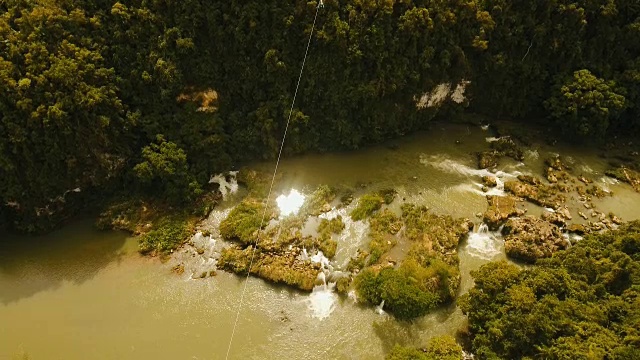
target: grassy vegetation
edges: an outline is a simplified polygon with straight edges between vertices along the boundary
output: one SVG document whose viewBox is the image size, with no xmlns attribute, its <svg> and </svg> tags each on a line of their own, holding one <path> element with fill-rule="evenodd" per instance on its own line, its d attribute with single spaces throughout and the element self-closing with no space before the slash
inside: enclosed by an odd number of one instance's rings
<svg viewBox="0 0 640 360">
<path fill-rule="evenodd" d="M 450 217 L 433 215 L 424 207 L 412 205 L 404 205 L 402 218 L 398 218 L 388 210 L 377 213 L 370 220 L 371 227 L 369 251 L 359 253 L 349 264 L 350 269 L 363 269 L 353 281 L 359 298 L 372 305 L 385 301 L 384 308 L 400 319 L 412 319 L 426 314 L 438 305 L 452 301 L 457 291 L 459 280 L 457 249 L 458 242 L 467 234 L 468 230 L 461 221 Z M 391 266 L 381 267 L 380 260 L 395 244 L 397 239 L 394 235 L 404 226 L 404 238 L 412 244 L 406 257 L 398 267 Z"/>
<path fill-rule="evenodd" d="M 262 201 L 248 197 L 235 207 L 231 211 L 227 217 L 220 223 L 220 232 L 223 237 L 228 240 L 237 241 L 243 244 L 247 245 L 256 241 L 256 231 L 260 228 L 263 212 L 264 214 L 264 205 Z M 266 224 L 273 217 L 271 212 L 268 208 L 264 223 Z"/>
<path fill-rule="evenodd" d="M 425 287 L 425 275 L 420 267 L 404 262 L 402 266 L 398 269 L 387 267 L 378 272 L 371 268 L 363 270 L 355 280 L 355 284 L 359 298 L 371 304 L 378 304 L 385 300 L 384 307 L 400 319 L 407 320 L 424 315 L 437 306 L 439 302 L 439 296 Z"/>
<path fill-rule="evenodd" d="M 320 269 L 319 264 L 314 264 L 309 261 L 299 261 L 294 254 L 278 253 L 268 253 L 258 248 L 255 251 L 253 265 L 250 270 L 251 274 L 275 283 L 280 283 L 292 286 L 307 291 L 311 291 L 315 284 L 316 279 Z M 251 247 L 244 249 L 232 247 L 223 250 L 218 263 L 221 268 L 240 274 L 248 274 L 251 257 Z"/>
<path fill-rule="evenodd" d="M 153 255 L 164 255 L 178 248 L 194 233 L 196 223 L 210 212 L 220 199 L 216 193 L 207 193 L 190 203 L 177 206 L 171 206 L 165 202 L 148 200 L 138 197 L 123 197 L 115 200 L 100 215 L 96 223 L 97 227 L 102 230 L 115 229 L 126 231 L 134 235 L 139 235 L 139 249 L 141 253 Z"/>
<path fill-rule="evenodd" d="M 362 220 L 372 215 L 375 211 L 379 210 L 384 202 L 384 198 L 378 194 L 367 194 L 359 198 L 356 208 L 351 211 L 350 215 L 354 221 Z"/>
<path fill-rule="evenodd" d="M 405 347 L 398 345 L 395 346 L 390 353 L 386 356 L 385 360 L 463 360 L 463 356 L 462 347 L 457 343 L 453 337 L 446 335 L 430 339 L 426 348 L 422 350 L 409 347 Z"/>
<path fill-rule="evenodd" d="M 193 233 L 195 226 L 195 221 L 186 219 L 182 217 L 167 217 L 160 221 L 156 228 L 141 236 L 139 240 L 139 251 L 144 254 L 165 254 L 181 246 Z"/>
</svg>

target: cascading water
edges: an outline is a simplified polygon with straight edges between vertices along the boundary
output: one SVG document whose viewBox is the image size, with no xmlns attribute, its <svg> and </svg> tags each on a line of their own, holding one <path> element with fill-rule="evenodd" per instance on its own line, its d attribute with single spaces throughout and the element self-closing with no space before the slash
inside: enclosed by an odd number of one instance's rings
<svg viewBox="0 0 640 360">
<path fill-rule="evenodd" d="M 482 223 L 481 225 L 475 227 L 473 231 L 469 233 L 467 241 L 466 250 L 472 256 L 487 260 L 490 260 L 502 253 L 503 244 L 501 240 L 500 230 L 494 232 L 490 232 L 487 224 Z"/>
<path fill-rule="evenodd" d="M 238 171 L 231 171 L 226 174 L 222 173 L 211 177 L 209 183 L 217 183 L 219 186 L 219 191 L 221 192 L 223 199 L 226 199 L 229 194 L 233 194 L 237 192 L 239 188 L 237 181 L 237 177 Z"/>
<path fill-rule="evenodd" d="M 471 187 L 469 184 L 461 184 L 458 188 L 471 191 L 483 196 L 487 195 L 500 196 L 505 196 L 504 185 L 505 181 L 517 178 L 518 175 L 522 175 L 524 173 L 517 171 L 508 172 L 504 171 L 498 171 L 492 172 L 486 169 L 475 169 L 445 157 L 440 155 L 428 156 L 422 155 L 420 161 L 422 164 L 429 165 L 446 172 L 468 176 L 473 176 L 478 177 L 489 176 L 496 179 L 496 186 L 492 188 L 484 189 L 488 191 L 482 191 L 484 185 L 478 182 L 473 182 Z"/>
<path fill-rule="evenodd" d="M 327 277 L 331 278 L 333 272 L 333 268 L 328 260 L 320 250 L 317 253 L 309 258 L 312 262 L 321 264 L 322 270 L 318 275 L 317 279 L 320 284 L 317 285 L 313 288 L 312 292 L 307 300 L 309 309 L 312 317 L 322 320 L 329 317 L 331 313 L 335 310 L 335 305 L 338 297 L 334 291 L 335 286 L 335 282 L 328 282 Z M 303 252 L 303 256 L 308 256 L 305 248 Z"/>
</svg>

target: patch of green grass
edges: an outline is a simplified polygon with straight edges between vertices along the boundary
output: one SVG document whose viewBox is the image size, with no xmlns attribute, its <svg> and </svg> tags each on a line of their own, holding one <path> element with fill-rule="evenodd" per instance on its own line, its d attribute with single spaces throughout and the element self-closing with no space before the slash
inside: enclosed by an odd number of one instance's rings
<svg viewBox="0 0 640 360">
<path fill-rule="evenodd" d="M 344 229 L 345 225 L 343 221 L 342 216 L 338 215 L 337 217 L 330 220 L 322 219 L 317 229 L 318 233 L 330 233 L 337 234 L 341 233 Z"/>
<path fill-rule="evenodd" d="M 378 194 L 367 194 L 358 199 L 358 203 L 355 209 L 353 209 L 350 215 L 354 221 L 362 220 L 372 215 L 375 211 L 379 210 L 384 202 L 383 197 Z"/>
<path fill-rule="evenodd" d="M 233 241 L 238 241 L 246 245 L 253 243 L 256 239 L 256 231 L 260 228 L 262 215 L 264 211 L 264 204 L 259 200 L 251 198 L 245 198 L 242 202 L 232 209 L 228 216 L 220 223 L 220 233 L 225 239 Z M 264 223 L 266 224 L 271 218 L 271 211 L 267 210 L 267 214 Z"/>
<path fill-rule="evenodd" d="M 254 261 L 250 271 L 251 274 L 275 283 L 280 283 L 292 286 L 307 291 L 311 291 L 314 287 L 318 272 L 320 271 L 319 266 L 308 261 L 305 262 L 297 260 L 293 254 L 270 253 L 257 248 L 254 255 Z M 240 274 L 248 274 L 251 257 L 251 247 L 244 249 L 232 247 L 223 250 L 218 265 L 227 270 Z"/>
<path fill-rule="evenodd" d="M 141 236 L 139 240 L 139 251 L 144 254 L 152 253 L 159 254 L 166 254 L 182 245 L 193 233 L 193 223 L 181 218 L 166 218 L 161 221 L 155 229 Z"/>
<path fill-rule="evenodd" d="M 371 230 L 375 232 L 386 233 L 392 235 L 396 234 L 402 227 L 402 220 L 399 218 L 389 210 L 385 209 L 371 217 L 369 222 Z"/>
</svg>

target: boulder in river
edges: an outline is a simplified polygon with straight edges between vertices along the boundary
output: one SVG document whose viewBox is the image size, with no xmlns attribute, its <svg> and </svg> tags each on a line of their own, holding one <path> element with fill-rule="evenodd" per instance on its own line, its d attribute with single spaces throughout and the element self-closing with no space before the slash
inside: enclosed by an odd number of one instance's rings
<svg viewBox="0 0 640 360">
<path fill-rule="evenodd" d="M 561 194 L 558 194 L 558 190 L 553 186 L 548 186 L 541 184 L 537 178 L 520 176 L 518 181 L 509 181 L 505 183 L 505 190 L 517 196 L 525 199 L 537 205 L 554 209 L 558 209 L 565 200 Z"/>
<path fill-rule="evenodd" d="M 484 222 L 488 225 L 491 230 L 497 230 L 509 217 L 522 215 L 525 211 L 517 209 L 516 204 L 516 199 L 510 196 L 500 197 L 502 196 L 487 196 L 488 208 L 483 217 Z"/>
<path fill-rule="evenodd" d="M 488 176 L 486 175 L 482 177 L 483 184 L 488 187 L 496 187 L 497 185 L 497 181 L 496 177 L 492 176 Z"/>
<path fill-rule="evenodd" d="M 533 216 L 527 216 L 520 218 L 511 218 L 505 225 L 503 229 L 505 244 L 505 251 L 509 257 L 531 263 L 535 262 L 537 259 L 550 257 L 555 252 L 566 248 L 566 242 L 559 227 L 554 224 L 540 218 Z"/>
</svg>

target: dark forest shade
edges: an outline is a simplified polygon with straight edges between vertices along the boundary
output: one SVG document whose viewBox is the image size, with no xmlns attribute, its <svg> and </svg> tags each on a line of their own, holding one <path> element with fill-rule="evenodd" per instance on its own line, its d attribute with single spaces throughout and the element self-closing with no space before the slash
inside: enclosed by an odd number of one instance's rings
<svg viewBox="0 0 640 360">
<path fill-rule="evenodd" d="M 43 231 L 102 195 L 118 189 L 149 194 L 176 204 L 197 196 L 212 174 L 244 161 L 275 156 L 284 129 L 316 5 L 313 1 L 125 1 L 121 2 L 9 0 L 0 4 L 0 207 L 14 230 Z M 640 26 L 636 23 L 640 10 L 632 0 L 603 4 L 584 1 L 413 1 L 341 2 L 326 0 L 320 14 L 285 147 L 285 154 L 355 148 L 424 128 L 436 113 L 435 109 L 416 109 L 415 99 L 441 83 L 471 82 L 467 93 L 473 111 L 519 119 L 547 118 L 563 131 L 583 137 L 601 137 L 612 132 L 638 129 Z M 212 106 L 199 106 L 208 95 Z"/>
</svg>

